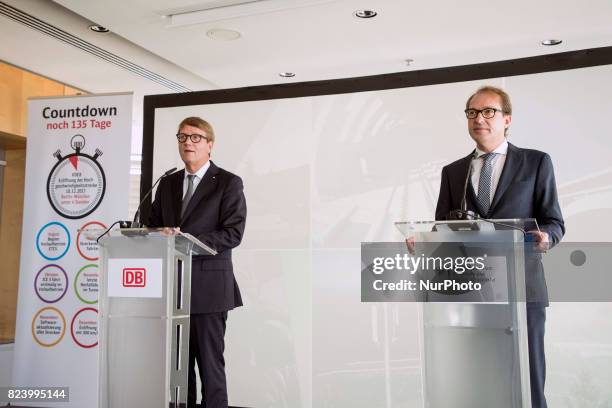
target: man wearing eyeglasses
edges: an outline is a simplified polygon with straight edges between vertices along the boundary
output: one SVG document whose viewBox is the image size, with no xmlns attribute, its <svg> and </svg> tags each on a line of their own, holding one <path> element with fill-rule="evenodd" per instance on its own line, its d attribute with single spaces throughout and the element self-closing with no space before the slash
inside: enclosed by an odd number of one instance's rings
<svg viewBox="0 0 612 408">
<path fill-rule="evenodd" d="M 225 371 L 224 353 L 224 338 L 228 311 L 242 305 L 241 295 L 233 272 L 231 250 L 240 244 L 244 232 L 246 217 L 246 205 L 241 178 L 218 167 L 209 160 L 215 139 L 213 128 L 209 123 L 198 117 L 188 117 L 179 124 L 177 136 L 179 154 L 186 168 L 162 179 L 156 193 L 148 226 L 154 227 L 172 227 L 191 234 L 218 252 L 217 256 L 194 256 L 192 261 L 190 338 L 189 346 L 188 407 L 196 407 L 196 384 L 195 365 L 196 361 L 202 383 L 202 406 L 209 408 L 228 407 Z"/>
<path fill-rule="evenodd" d="M 466 194 L 467 210 L 472 211 L 482 218 L 492 219 L 535 218 L 541 230 L 529 232 L 540 251 L 559 242 L 564 234 L 565 228 L 558 200 L 552 161 L 548 154 L 535 150 L 519 148 L 507 142 L 506 135 L 512 120 L 512 107 L 509 95 L 500 88 L 487 86 L 479 89 L 467 100 L 465 112 L 469 134 L 476 144 L 475 151 L 443 168 L 439 196 L 436 211 L 436 220 L 448 219 L 453 210 L 461 208 L 466 177 L 470 177 Z M 537 260 L 526 268 L 527 317 L 532 408 L 543 408 L 547 407 L 544 393 L 545 371 L 544 334 L 548 296 L 541 261 Z"/>
</svg>

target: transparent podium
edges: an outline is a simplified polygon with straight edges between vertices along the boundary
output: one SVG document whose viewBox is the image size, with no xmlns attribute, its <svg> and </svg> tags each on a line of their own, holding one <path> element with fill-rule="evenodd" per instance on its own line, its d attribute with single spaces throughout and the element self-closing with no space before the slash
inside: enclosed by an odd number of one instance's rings
<svg viewBox="0 0 612 408">
<path fill-rule="evenodd" d="M 99 408 L 147 407 L 152 408 L 185 407 L 187 402 L 187 380 L 190 303 L 191 255 L 215 255 L 215 251 L 188 234 L 167 235 L 157 231 L 143 229 L 113 230 L 100 239 L 99 316 Z"/>
<path fill-rule="evenodd" d="M 531 408 L 527 332 L 525 274 L 525 231 L 538 230 L 536 220 L 490 220 L 422 222 L 400 222 L 395 224 L 406 237 L 414 237 L 414 253 L 423 256 L 475 257 L 485 254 L 486 265 L 481 279 L 482 291 L 462 291 L 426 290 L 419 294 L 422 320 L 421 341 L 423 391 L 424 408 Z M 433 279 L 422 275 L 419 279 Z"/>
</svg>

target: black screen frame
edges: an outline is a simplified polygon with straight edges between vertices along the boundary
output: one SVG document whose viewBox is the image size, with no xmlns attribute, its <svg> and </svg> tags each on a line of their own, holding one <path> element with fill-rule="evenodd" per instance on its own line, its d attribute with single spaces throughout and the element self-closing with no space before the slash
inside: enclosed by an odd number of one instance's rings
<svg viewBox="0 0 612 408">
<path fill-rule="evenodd" d="M 143 110 L 143 128 L 140 197 L 144 197 L 151 188 L 153 171 L 155 109 L 185 106 L 282 99 L 364 92 L 425 86 L 559 71 L 607 65 L 612 65 L 612 46 L 579 50 L 493 62 L 368 76 L 305 82 L 180 93 L 149 95 L 144 97 Z M 147 220 L 151 210 L 152 199 L 148 198 L 142 205 L 141 219 Z"/>
</svg>

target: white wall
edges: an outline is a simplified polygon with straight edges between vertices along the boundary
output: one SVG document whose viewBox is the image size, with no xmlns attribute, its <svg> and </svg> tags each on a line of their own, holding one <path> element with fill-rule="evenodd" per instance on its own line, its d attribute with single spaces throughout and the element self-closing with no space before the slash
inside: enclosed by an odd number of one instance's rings
<svg viewBox="0 0 612 408">
<path fill-rule="evenodd" d="M 170 167 L 181 165 L 174 136 L 177 124 L 186 116 L 198 115 L 212 122 L 217 136 L 212 161 L 244 178 L 249 213 L 244 241 L 235 254 L 235 268 L 246 306 L 229 314 L 226 355 L 231 404 L 260 407 L 417 407 L 422 405 L 417 306 L 413 304 L 365 304 L 360 302 L 360 242 L 401 240 L 392 222 L 402 220 L 433 219 L 442 166 L 469 153 L 473 147 L 463 112 L 466 98 L 481 84 L 502 85 L 513 98 L 514 116 L 509 140 L 519 146 L 544 150 L 552 155 L 568 231 L 566 241 L 606 240 L 612 206 L 612 137 L 609 124 L 612 66 L 576 70 L 443 85 L 341 95 L 160 109 L 156 110 L 154 178 Z M 553 304 L 548 311 L 547 337 L 548 365 L 547 393 L 550 407 L 597 406 L 612 399 L 612 329 L 609 324 L 612 304 Z"/>
</svg>

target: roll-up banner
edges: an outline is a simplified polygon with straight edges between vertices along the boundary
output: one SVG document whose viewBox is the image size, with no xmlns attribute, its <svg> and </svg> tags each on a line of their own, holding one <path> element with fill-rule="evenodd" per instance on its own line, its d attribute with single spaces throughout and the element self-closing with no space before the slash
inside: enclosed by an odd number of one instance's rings
<svg viewBox="0 0 612 408">
<path fill-rule="evenodd" d="M 132 94 L 102 95 L 29 100 L 25 189 L 15 349 L 13 368 L 13 385 L 17 387 L 69 387 L 69 401 L 59 405 L 71 407 L 97 407 L 98 299 L 98 244 L 78 231 L 85 229 L 104 229 L 116 220 L 127 219 L 130 171 L 130 144 L 132 124 Z M 58 406 L 57 402 L 49 403 L 41 400 L 31 404 L 35 406 Z"/>
</svg>

